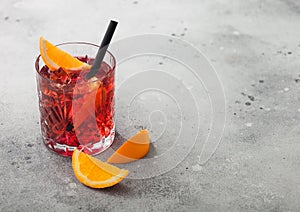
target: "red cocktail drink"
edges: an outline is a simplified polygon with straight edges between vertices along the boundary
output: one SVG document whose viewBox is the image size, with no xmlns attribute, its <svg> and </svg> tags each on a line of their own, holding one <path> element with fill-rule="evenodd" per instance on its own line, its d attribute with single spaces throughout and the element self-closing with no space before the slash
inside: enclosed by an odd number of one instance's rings
<svg viewBox="0 0 300 212">
<path fill-rule="evenodd" d="M 78 147 L 83 147 L 83 151 L 90 154 L 96 154 L 101 152 L 108 148 L 113 141 L 115 132 L 114 115 L 114 86 L 115 64 L 115 59 L 111 53 L 107 52 L 99 70 L 95 76 L 88 80 L 86 79 L 86 75 L 90 70 L 68 71 L 61 69 L 54 71 L 50 71 L 48 67 L 44 65 L 39 55 L 36 61 L 37 79 L 37 85 L 39 102 L 42 138 L 47 148 L 63 156 L 72 156 L 73 150 Z M 58 46 L 75 56 L 80 60 L 91 65 L 94 60 L 90 57 L 96 54 L 98 46 L 91 44 L 78 42 L 76 43 L 66 43 Z"/>
</svg>

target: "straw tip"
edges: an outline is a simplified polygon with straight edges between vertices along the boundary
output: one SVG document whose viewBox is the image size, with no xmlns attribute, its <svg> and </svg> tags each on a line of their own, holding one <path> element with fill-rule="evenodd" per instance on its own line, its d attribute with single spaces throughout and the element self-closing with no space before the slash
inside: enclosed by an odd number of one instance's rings
<svg viewBox="0 0 300 212">
<path fill-rule="evenodd" d="M 118 23 L 118 22 L 114 20 L 110 20 L 110 25 L 112 25 L 116 27 Z"/>
<path fill-rule="evenodd" d="M 118 21 L 111 19 L 110 21 L 117 24 L 118 22 Z"/>
</svg>

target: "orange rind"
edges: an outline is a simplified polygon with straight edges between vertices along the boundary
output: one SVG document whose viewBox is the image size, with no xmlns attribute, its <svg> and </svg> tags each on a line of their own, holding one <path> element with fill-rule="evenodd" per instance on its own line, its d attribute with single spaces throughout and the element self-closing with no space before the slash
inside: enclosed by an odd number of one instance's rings
<svg viewBox="0 0 300 212">
<path fill-rule="evenodd" d="M 90 65 L 81 61 L 64 51 L 60 49 L 42 37 L 41 36 L 39 42 L 40 54 L 44 62 L 51 71 L 55 71 L 61 68 L 68 72 L 70 71 L 74 71 L 85 70 L 90 68 Z"/>
<path fill-rule="evenodd" d="M 86 154 L 79 150 L 75 149 L 72 156 L 72 165 L 74 173 L 76 177 L 80 182 L 89 187 L 94 188 L 104 188 L 112 186 L 118 183 L 124 179 L 128 174 L 128 170 L 122 169 L 102 161 L 96 158 Z"/>
<path fill-rule="evenodd" d="M 147 130 L 141 130 L 141 131 L 129 139 L 124 143 L 111 155 L 107 161 L 108 163 L 119 164 L 127 163 L 135 161 L 142 158 L 146 156 L 149 151 L 150 147 L 150 141 L 149 134 Z"/>
</svg>

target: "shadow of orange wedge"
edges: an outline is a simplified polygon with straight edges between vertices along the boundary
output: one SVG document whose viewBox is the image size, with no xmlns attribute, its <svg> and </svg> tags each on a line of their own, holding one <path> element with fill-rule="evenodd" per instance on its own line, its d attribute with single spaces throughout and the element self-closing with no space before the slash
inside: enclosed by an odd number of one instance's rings
<svg viewBox="0 0 300 212">
<path fill-rule="evenodd" d="M 119 164 L 127 163 L 135 161 L 142 158 L 146 156 L 149 151 L 150 145 L 150 141 L 149 134 L 147 130 L 141 130 L 141 131 L 132 137 L 130 138 L 117 149 L 115 153 L 110 156 L 107 161 L 108 163 Z"/>
</svg>

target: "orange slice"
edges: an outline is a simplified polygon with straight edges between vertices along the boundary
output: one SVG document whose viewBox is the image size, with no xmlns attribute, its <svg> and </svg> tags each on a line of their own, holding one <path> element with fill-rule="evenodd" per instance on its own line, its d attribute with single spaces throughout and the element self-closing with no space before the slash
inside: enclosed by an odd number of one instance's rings
<svg viewBox="0 0 300 212">
<path fill-rule="evenodd" d="M 128 170 L 120 169 L 117 167 L 109 164 L 86 154 L 76 149 L 73 153 L 72 158 L 72 165 L 75 175 L 80 182 L 89 187 L 96 188 L 103 188 L 112 186 L 118 183 L 124 179 L 128 174 Z"/>
<path fill-rule="evenodd" d="M 54 71 L 59 69 L 60 67 L 65 70 L 68 71 L 73 71 L 87 69 L 91 66 L 81 61 L 50 43 L 50 42 L 46 40 L 42 37 L 40 37 L 39 45 L 41 57 L 50 70 Z"/>
<path fill-rule="evenodd" d="M 147 155 L 148 152 L 150 147 L 150 141 L 149 134 L 147 130 L 141 130 L 141 131 L 126 141 L 115 153 L 111 155 L 107 161 L 107 162 L 117 164 L 132 162 L 142 158 Z"/>
<path fill-rule="evenodd" d="M 102 82 L 100 82 L 95 86 L 97 90 L 85 95 L 85 101 L 75 114 L 73 114 L 73 120 L 75 129 L 76 129 L 90 117 L 96 116 L 95 115 L 95 111 L 100 111 L 105 103 L 106 97 L 106 90 Z M 98 88 L 96 87 L 99 86 Z"/>
</svg>

